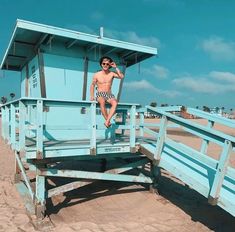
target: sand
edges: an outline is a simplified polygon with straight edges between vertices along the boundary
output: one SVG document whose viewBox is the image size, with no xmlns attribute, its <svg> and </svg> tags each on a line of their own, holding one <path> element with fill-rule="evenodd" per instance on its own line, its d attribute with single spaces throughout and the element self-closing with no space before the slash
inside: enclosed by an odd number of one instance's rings
<svg viewBox="0 0 235 232">
<path fill-rule="evenodd" d="M 14 165 L 14 152 L 0 139 L 0 231 L 49 231 L 68 232 L 73 231 L 92 232 L 105 231 L 109 232 L 116 231 L 131 231 L 135 232 L 152 231 L 196 231 L 219 231 L 223 232 L 230 231 L 235 231 L 235 218 L 217 206 L 212 206 L 207 203 L 207 199 L 188 187 L 165 171 L 163 171 L 159 184 L 159 194 L 150 193 L 145 186 L 114 182 L 97 181 L 73 191 L 52 198 L 48 203 L 48 216 L 43 220 L 36 220 L 34 216 L 28 215 L 21 199 L 13 183 Z M 169 135 L 176 140 L 191 144 L 197 148 L 201 147 L 199 141 L 194 137 L 186 133 L 182 133 L 176 129 L 168 130 Z M 211 145 L 208 152 L 212 156 L 216 157 L 219 148 L 215 145 Z M 234 135 L 234 130 L 228 128 L 222 130 L 226 130 L 228 134 Z M 231 166 L 235 165 L 233 153 L 231 160 Z"/>
</svg>

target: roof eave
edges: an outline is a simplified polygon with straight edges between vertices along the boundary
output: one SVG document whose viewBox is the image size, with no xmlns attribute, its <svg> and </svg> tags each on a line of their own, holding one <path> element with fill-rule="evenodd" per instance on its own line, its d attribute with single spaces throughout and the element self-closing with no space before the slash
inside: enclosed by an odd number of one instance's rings
<svg viewBox="0 0 235 232">
<path fill-rule="evenodd" d="M 146 53 L 150 55 L 151 54 L 152 56 L 157 55 L 157 49 L 152 47 L 145 46 L 118 40 L 102 37 L 95 35 L 87 34 L 80 32 L 51 26 L 27 21 L 19 19 L 17 19 L 15 28 L 14 29 L 13 33 L 8 46 L 1 63 L 0 69 L 3 69 L 5 65 L 7 68 L 7 57 L 9 53 L 9 51 L 15 38 L 17 34 L 17 29 L 20 28 L 24 29 L 38 32 L 48 34 L 59 36 L 75 40 L 78 40 L 85 41 L 97 44 L 103 45 L 120 48 L 123 49 L 132 50 L 138 52 Z"/>
</svg>

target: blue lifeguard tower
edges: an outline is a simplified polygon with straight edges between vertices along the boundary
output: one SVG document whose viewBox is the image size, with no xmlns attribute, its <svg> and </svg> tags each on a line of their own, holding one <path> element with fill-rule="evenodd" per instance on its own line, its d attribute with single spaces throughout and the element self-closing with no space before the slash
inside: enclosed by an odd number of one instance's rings
<svg viewBox="0 0 235 232">
<path fill-rule="evenodd" d="M 145 183 L 155 189 L 160 173 L 160 169 L 164 168 L 209 199 L 210 204 L 217 204 L 235 217 L 235 172 L 234 167 L 229 166 L 229 159 L 235 150 L 235 138 L 213 128 L 214 124 L 219 123 L 235 129 L 234 121 L 189 108 L 186 110 L 189 114 L 206 119 L 209 125 L 204 126 L 177 116 L 176 113 L 181 111 L 181 107 L 149 107 L 141 108 L 139 104 L 118 103 L 117 116 L 113 121 L 111 127 L 107 129 L 104 125 L 104 120 L 100 112 L 99 105 L 94 101 L 90 101 L 89 89 L 93 75 L 99 68 L 99 60 L 101 56 L 109 56 L 114 59 L 123 72 L 129 67 L 157 54 L 157 49 L 104 37 L 101 29 L 100 35 L 91 35 L 79 32 L 21 20 L 17 20 L 16 26 L 1 65 L 1 69 L 21 72 L 21 98 L 2 105 L 2 136 L 11 146 L 15 153 L 16 162 L 15 173 L 15 180 L 17 187 L 26 200 L 26 204 L 29 210 L 33 210 L 38 216 L 44 215 L 46 208 L 46 199 L 88 184 L 96 180 L 104 180 Z M 200 152 L 168 137 L 167 129 L 173 125 L 189 132 L 202 140 Z M 218 144 L 223 149 L 218 161 L 206 155 L 207 149 L 210 142 Z M 119 101 L 121 94 L 123 80 L 114 79 L 112 91 Z M 145 123 L 144 115 L 147 111 L 161 118 L 160 124 L 153 124 Z M 62 178 L 63 182 L 59 183 L 52 178 Z"/>
</svg>

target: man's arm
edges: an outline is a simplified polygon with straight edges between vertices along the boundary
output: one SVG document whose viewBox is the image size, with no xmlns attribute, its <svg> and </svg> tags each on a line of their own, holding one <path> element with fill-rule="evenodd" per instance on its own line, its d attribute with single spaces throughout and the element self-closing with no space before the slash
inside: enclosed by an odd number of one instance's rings
<svg viewBox="0 0 235 232">
<path fill-rule="evenodd" d="M 112 67 L 117 71 L 112 73 L 114 73 L 114 77 L 121 79 L 125 78 L 124 77 L 124 75 L 117 66 L 115 62 L 113 62 L 111 63 L 111 67 Z"/>
<path fill-rule="evenodd" d="M 94 90 L 96 83 L 97 85 L 97 79 L 95 74 L 92 81 L 92 82 L 90 86 L 90 100 L 92 101 L 96 100 L 94 98 Z"/>
</svg>

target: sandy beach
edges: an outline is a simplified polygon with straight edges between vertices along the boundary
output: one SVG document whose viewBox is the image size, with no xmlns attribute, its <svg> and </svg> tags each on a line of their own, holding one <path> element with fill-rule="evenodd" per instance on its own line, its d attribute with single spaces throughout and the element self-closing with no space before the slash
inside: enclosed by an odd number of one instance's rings
<svg viewBox="0 0 235 232">
<path fill-rule="evenodd" d="M 52 198 L 48 203 L 48 216 L 43 220 L 38 220 L 33 216 L 28 215 L 25 209 L 23 202 L 18 193 L 13 183 L 14 165 L 14 154 L 8 145 L 0 138 L 0 204 L 1 208 L 0 215 L 0 231 L 6 232 L 17 231 L 49 231 L 68 232 L 72 231 L 89 232 L 103 231 L 112 232 L 130 231 L 137 232 L 150 231 L 164 232 L 171 231 L 188 232 L 208 231 L 235 232 L 235 218 L 217 206 L 212 206 L 207 203 L 207 199 L 203 197 L 195 191 L 186 186 L 180 181 L 163 170 L 159 185 L 159 194 L 150 193 L 145 186 L 125 183 L 113 182 L 97 181 L 73 191 Z M 186 133 L 182 133 L 177 129 L 172 128 L 169 132 L 169 136 L 178 141 L 182 141 L 193 146 L 197 149 L 201 146 L 197 138 Z M 218 157 L 219 147 L 213 144 L 209 146 L 208 154 L 216 158 Z M 230 128 L 218 127 L 219 130 L 224 131 L 228 134 L 235 136 L 234 131 Z M 235 154 L 233 153 L 229 164 L 235 168 Z"/>
</svg>

